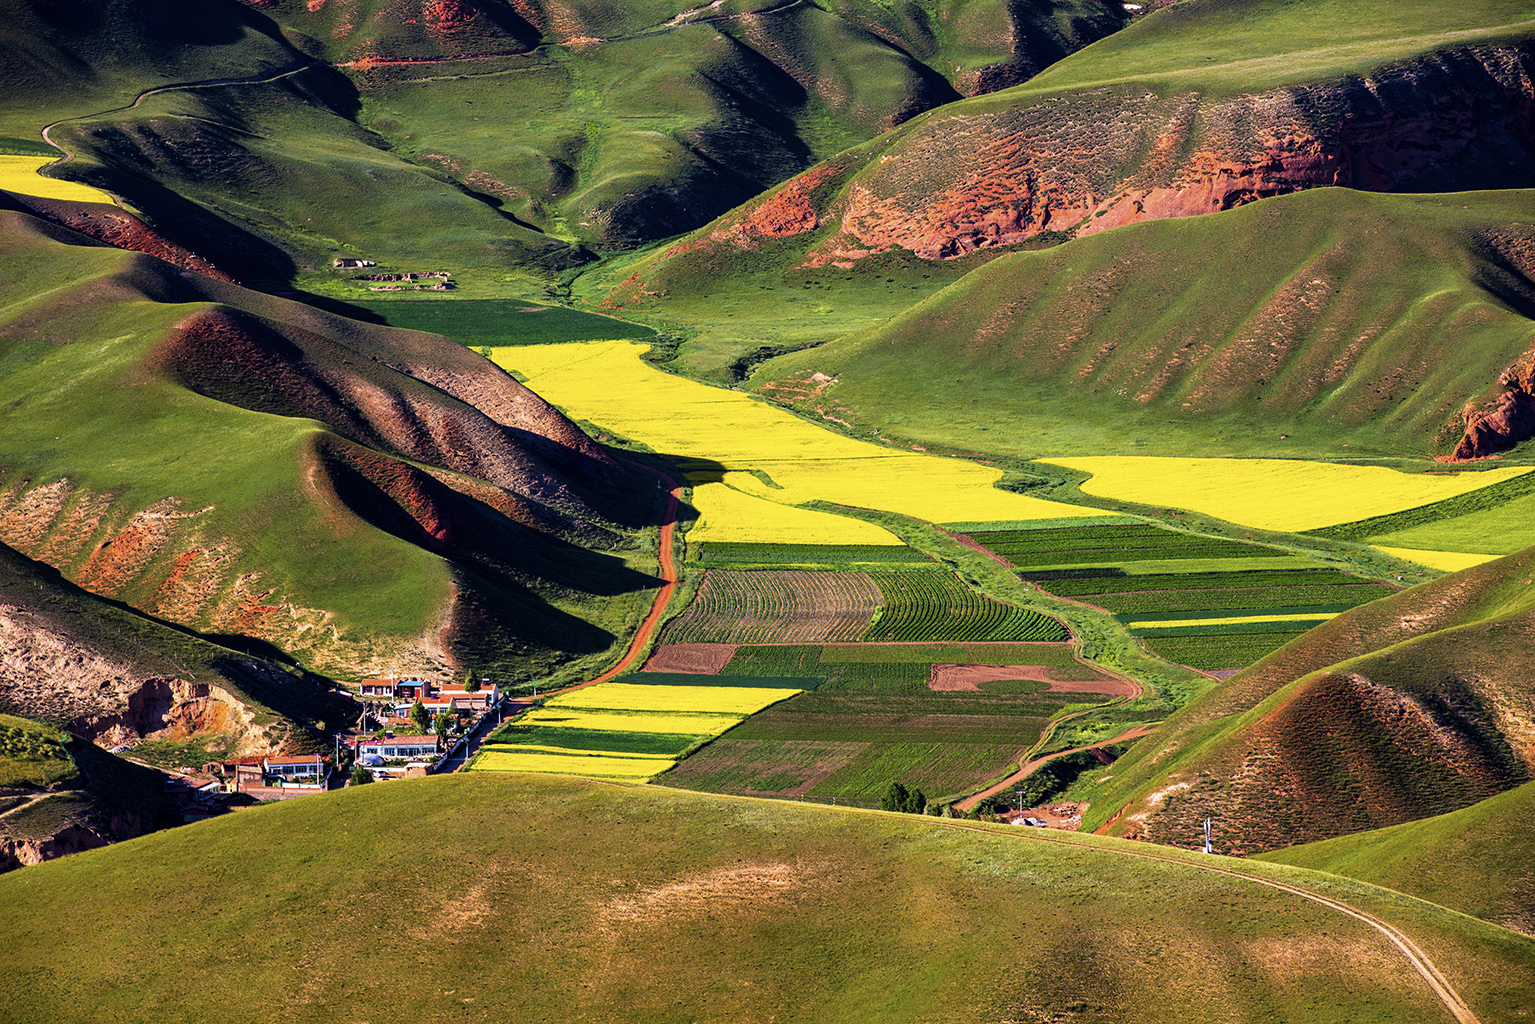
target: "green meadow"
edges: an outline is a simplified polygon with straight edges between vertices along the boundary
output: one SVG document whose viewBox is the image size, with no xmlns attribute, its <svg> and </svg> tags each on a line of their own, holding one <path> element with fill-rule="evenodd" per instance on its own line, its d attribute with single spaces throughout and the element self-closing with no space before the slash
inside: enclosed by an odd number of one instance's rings
<svg viewBox="0 0 1535 1024">
<path fill-rule="evenodd" d="M 1360 922 L 1285 892 L 1205 869 L 1225 861 L 1087 836 L 1035 837 L 994 825 L 964 832 L 933 819 L 552 778 L 463 776 L 386 783 L 268 806 L 0 877 L 0 901 L 28 912 L 0 917 L 0 939 L 11 952 L 0 995 L 18 1021 L 93 1015 L 127 1022 L 298 1017 L 453 1020 L 983 1021 L 1049 1014 L 1082 1021 L 1255 1020 L 1308 1022 L 1436 1020 L 1440 1005 L 1394 948 Z M 1388 890 L 1279 865 L 1231 863 L 1241 873 L 1314 889 L 1395 923 L 1422 945 L 1486 1023 L 1514 1020 L 1535 980 L 1531 940 Z M 395 976 L 401 943 L 411 946 L 414 984 Z M 71 936 L 68 970 L 61 970 L 54 936 Z"/>
</svg>

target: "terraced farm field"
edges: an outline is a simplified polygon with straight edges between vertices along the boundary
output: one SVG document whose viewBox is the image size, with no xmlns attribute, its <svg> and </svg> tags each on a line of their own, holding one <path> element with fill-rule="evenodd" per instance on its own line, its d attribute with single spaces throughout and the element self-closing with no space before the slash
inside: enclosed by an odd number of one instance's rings
<svg viewBox="0 0 1535 1024">
<path fill-rule="evenodd" d="M 811 544 L 791 545 L 720 542 L 716 541 L 699 545 L 691 560 L 700 566 L 718 568 L 831 568 L 932 565 L 932 558 L 907 545 L 833 545 Z"/>
<path fill-rule="evenodd" d="M 1151 525 L 1105 526 L 973 533 L 972 538 L 1017 566 L 1022 576 L 1049 592 L 1110 611 L 1163 657 L 1207 671 L 1236 670 L 1291 641 L 1312 626 L 1350 608 L 1394 593 L 1397 589 L 1378 581 L 1363 579 L 1271 548 L 1180 533 Z"/>
<path fill-rule="evenodd" d="M 921 788 L 931 797 L 957 797 L 1013 770 L 1053 715 L 1126 697 L 1134 688 L 1078 661 L 1067 643 L 894 643 L 746 645 L 734 648 L 722 672 L 735 679 L 804 680 L 806 692 L 774 706 L 681 762 L 657 783 L 707 791 L 818 799 L 874 806 L 891 780 Z"/>
<path fill-rule="evenodd" d="M 802 797 L 873 807 L 892 780 L 920 788 L 932 799 L 955 798 L 1015 769 L 1018 760 L 1037 739 L 1051 716 L 1084 700 L 1080 694 L 1046 692 L 1046 683 L 1035 683 L 1035 692 L 1003 694 L 932 692 L 923 683 L 901 687 L 855 688 L 809 691 L 765 711 L 678 764 L 658 784 L 712 792 Z M 925 676 L 926 665 L 894 665 Z M 871 670 L 893 666 L 870 662 Z"/>
<path fill-rule="evenodd" d="M 847 641 L 1059 641 L 1067 638 L 1061 624 L 1039 613 L 1006 605 L 969 590 L 951 572 L 935 569 L 888 572 L 808 572 L 792 570 L 745 571 L 708 569 L 693 604 L 662 633 L 663 643 L 801 643 Z"/>
<path fill-rule="evenodd" d="M 672 643 L 746 643 L 854 640 L 861 639 L 881 604 L 880 591 L 869 574 L 854 572 L 757 571 L 708 570 L 691 606 L 665 629 L 662 640 Z"/>
<path fill-rule="evenodd" d="M 642 781 L 664 772 L 692 750 L 732 728 L 753 713 L 800 692 L 795 685 L 781 681 L 716 679 L 711 686 L 677 685 L 674 677 L 648 677 L 641 674 L 564 693 L 502 726 L 486 742 L 467 767 L 471 771 L 535 772 Z"/>
</svg>

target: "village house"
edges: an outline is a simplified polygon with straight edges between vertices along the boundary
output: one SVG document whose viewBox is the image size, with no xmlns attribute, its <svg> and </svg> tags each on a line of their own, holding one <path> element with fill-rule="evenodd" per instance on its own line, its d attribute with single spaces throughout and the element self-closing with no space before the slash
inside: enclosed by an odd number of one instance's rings
<svg viewBox="0 0 1535 1024">
<path fill-rule="evenodd" d="M 412 679 L 366 679 L 359 684 L 359 695 L 363 697 L 375 697 L 396 700 L 409 700 L 424 699 L 430 694 L 431 688 L 430 684 L 422 680 Z"/>
<path fill-rule="evenodd" d="M 427 710 L 435 714 L 444 711 L 467 711 L 482 712 L 496 705 L 499 700 L 499 690 L 495 684 L 483 684 L 480 689 L 472 691 L 465 690 L 462 686 L 442 686 L 428 699 L 423 698 L 423 703 Z"/>
<path fill-rule="evenodd" d="M 329 783 L 330 767 L 323 755 L 243 757 L 222 763 L 226 776 L 234 778 L 229 792 L 241 793 L 263 800 L 286 799 L 327 790 Z"/>
<path fill-rule="evenodd" d="M 376 759 L 377 763 L 397 760 L 424 759 L 435 760 L 442 751 L 442 739 L 434 735 L 415 735 L 361 740 L 357 746 L 356 755 L 358 762 L 369 763 L 369 759 Z"/>
</svg>

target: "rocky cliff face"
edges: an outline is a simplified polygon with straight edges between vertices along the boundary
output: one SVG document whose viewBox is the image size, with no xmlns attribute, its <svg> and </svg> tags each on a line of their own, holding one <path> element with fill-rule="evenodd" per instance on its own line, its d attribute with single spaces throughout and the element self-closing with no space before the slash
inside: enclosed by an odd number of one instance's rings
<svg viewBox="0 0 1535 1024">
<path fill-rule="evenodd" d="M 1134 222 L 1205 214 L 1304 189 L 1335 185 L 1371 191 L 1436 191 L 1529 186 L 1535 183 L 1535 61 L 1528 46 L 1486 47 L 1435 53 L 1381 67 L 1367 76 L 1212 100 L 1193 92 L 1166 95 L 1120 86 L 1025 100 L 1012 107 L 953 107 L 897 134 L 843 177 L 845 185 L 811 207 L 804 201 L 828 169 L 813 169 L 764 202 L 752 204 L 714 228 L 703 244 L 751 246 L 754 239 L 820 232 L 803 264 L 848 266 L 873 253 L 902 249 L 928 259 L 952 258 L 983 248 L 1021 244 L 1049 231 L 1084 236 Z"/>
</svg>

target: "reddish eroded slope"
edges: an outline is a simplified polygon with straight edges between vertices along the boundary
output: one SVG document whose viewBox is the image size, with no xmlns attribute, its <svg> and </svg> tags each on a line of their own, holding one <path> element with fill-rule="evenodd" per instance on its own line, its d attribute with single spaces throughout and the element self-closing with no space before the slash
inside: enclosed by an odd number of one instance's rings
<svg viewBox="0 0 1535 1024">
<path fill-rule="evenodd" d="M 248 409 L 319 420 L 346 436 L 369 446 L 475 477 L 576 515 L 592 518 L 594 511 L 571 493 L 564 480 L 519 438 L 527 430 L 502 425 L 477 408 L 421 380 L 361 356 L 351 348 L 298 327 L 267 321 L 235 308 L 220 306 L 195 312 L 175 329 L 150 357 L 153 367 L 200 394 Z M 503 404 L 516 410 L 525 388 L 502 373 L 502 387 L 483 397 L 490 401 L 505 394 Z M 605 462 L 606 457 L 588 441 L 579 454 Z"/>
<path fill-rule="evenodd" d="M 1429 54 L 1381 67 L 1364 77 L 1209 100 L 1194 91 L 1161 95 L 1137 86 L 1114 86 L 1047 96 L 1006 93 L 947 108 L 837 161 L 857 160 L 836 190 L 817 189 L 828 167 L 807 171 L 766 202 L 751 204 L 715 223 L 673 252 L 717 246 L 753 247 L 755 238 L 814 233 L 803 266 L 847 265 L 876 252 L 902 249 L 928 259 L 946 259 L 984 248 L 1021 244 L 1049 231 L 1083 236 L 1132 223 L 1213 212 L 1300 190 L 1336 184 L 1369 191 L 1439 191 L 1527 185 L 1535 147 L 1535 59 L 1528 46 L 1481 46 Z"/>
<path fill-rule="evenodd" d="M 1111 795 L 1109 832 L 1176 845 L 1192 845 L 1206 816 L 1213 818 L 1218 852 L 1251 853 L 1399 823 L 1464 807 L 1535 777 L 1535 588 L 1535 552 L 1527 551 L 1417 587 L 1340 615 L 1194 702 L 1116 766 L 1120 795 Z"/>
<path fill-rule="evenodd" d="M 200 632 L 271 645 L 321 671 L 350 677 L 392 670 L 461 675 L 464 665 L 544 666 L 611 647 L 615 636 L 580 616 L 601 604 L 603 621 L 620 621 L 607 599 L 648 590 L 654 581 L 607 552 L 628 545 L 625 530 L 650 523 L 658 510 L 655 483 L 616 462 L 563 416 L 486 359 L 440 336 L 364 324 L 181 270 L 146 255 L 111 250 L 57 225 L 12 213 L 0 241 L 17 264 L 67 269 L 68 279 L 19 270 L 9 283 L 5 379 L 15 399 L 4 415 L 12 442 L 0 456 L 0 539 L 97 594 Z"/>
<path fill-rule="evenodd" d="M 227 282 L 234 282 L 233 278 L 207 260 L 149 227 L 136 217 L 116 207 L 106 204 L 61 201 L 0 191 L 0 210 L 12 210 L 32 214 L 109 246 L 147 254 L 179 268 Z"/>
</svg>

